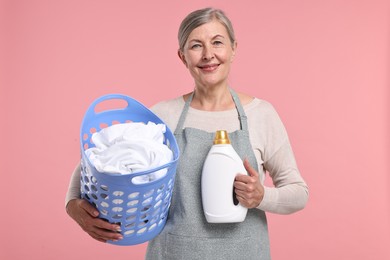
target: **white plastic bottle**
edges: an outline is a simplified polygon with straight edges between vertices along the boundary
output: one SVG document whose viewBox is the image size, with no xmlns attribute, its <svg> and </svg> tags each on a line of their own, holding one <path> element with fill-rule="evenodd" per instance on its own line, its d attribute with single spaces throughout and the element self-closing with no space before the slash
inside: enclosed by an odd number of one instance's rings
<svg viewBox="0 0 390 260">
<path fill-rule="evenodd" d="M 247 213 L 247 209 L 233 199 L 234 183 L 235 177 L 239 174 L 247 174 L 245 167 L 243 166 L 243 162 L 230 143 L 228 136 L 227 131 L 223 130 L 218 130 L 215 136 L 214 143 L 207 156 L 203 168 L 201 182 L 202 203 L 204 212 L 206 219 L 209 223 L 231 223 L 244 221 Z"/>
</svg>

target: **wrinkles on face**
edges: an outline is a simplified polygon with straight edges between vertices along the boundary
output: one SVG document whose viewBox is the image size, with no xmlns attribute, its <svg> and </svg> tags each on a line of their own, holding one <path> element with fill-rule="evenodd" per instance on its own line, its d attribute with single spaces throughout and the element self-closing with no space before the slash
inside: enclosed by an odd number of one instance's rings
<svg viewBox="0 0 390 260">
<path fill-rule="evenodd" d="M 210 87 L 220 85 L 227 85 L 227 80 L 230 70 L 231 61 L 234 55 L 235 46 L 232 46 L 227 30 L 219 21 L 214 20 L 194 29 L 190 34 L 184 49 L 180 54 L 180 57 L 185 65 L 186 65 L 195 81 L 196 87 Z"/>
</svg>

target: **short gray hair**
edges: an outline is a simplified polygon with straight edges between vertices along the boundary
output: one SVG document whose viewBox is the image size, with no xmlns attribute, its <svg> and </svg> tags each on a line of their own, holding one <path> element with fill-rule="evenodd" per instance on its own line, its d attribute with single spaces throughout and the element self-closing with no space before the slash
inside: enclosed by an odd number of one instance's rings
<svg viewBox="0 0 390 260">
<path fill-rule="evenodd" d="M 178 33 L 179 49 L 182 52 L 186 43 L 191 32 L 196 28 L 215 19 L 219 21 L 223 25 L 224 25 L 228 33 L 232 46 L 233 46 L 236 40 L 232 24 L 229 19 L 222 10 L 213 8 L 205 8 L 194 11 L 187 15 L 181 23 Z"/>
</svg>

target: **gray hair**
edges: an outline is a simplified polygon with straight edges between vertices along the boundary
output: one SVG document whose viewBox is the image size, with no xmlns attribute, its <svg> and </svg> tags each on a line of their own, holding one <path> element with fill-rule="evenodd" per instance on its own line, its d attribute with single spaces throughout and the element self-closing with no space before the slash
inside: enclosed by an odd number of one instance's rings
<svg viewBox="0 0 390 260">
<path fill-rule="evenodd" d="M 196 28 L 215 19 L 219 21 L 223 25 L 224 25 L 228 33 L 230 41 L 232 45 L 232 47 L 235 42 L 235 36 L 232 24 L 229 19 L 222 10 L 218 9 L 210 8 L 203 8 L 205 9 L 200 9 L 192 12 L 185 17 L 181 24 L 179 28 L 178 34 L 179 48 L 182 52 L 186 43 L 191 32 Z"/>
</svg>

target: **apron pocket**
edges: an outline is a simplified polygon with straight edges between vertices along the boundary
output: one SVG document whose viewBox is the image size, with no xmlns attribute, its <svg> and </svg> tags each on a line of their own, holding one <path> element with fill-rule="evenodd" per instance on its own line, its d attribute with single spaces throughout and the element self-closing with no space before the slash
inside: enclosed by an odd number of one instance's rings
<svg viewBox="0 0 390 260">
<path fill-rule="evenodd" d="M 169 234 L 168 232 L 167 237 L 167 244 L 166 252 L 167 259 L 173 260 L 174 259 L 180 260 L 184 259 L 193 260 L 199 259 L 200 260 L 233 260 L 242 259 L 251 260 L 260 258 L 259 251 L 259 245 L 256 245 L 256 239 L 251 239 L 251 237 L 233 238 L 218 238 L 196 237 L 184 236 Z"/>
</svg>

